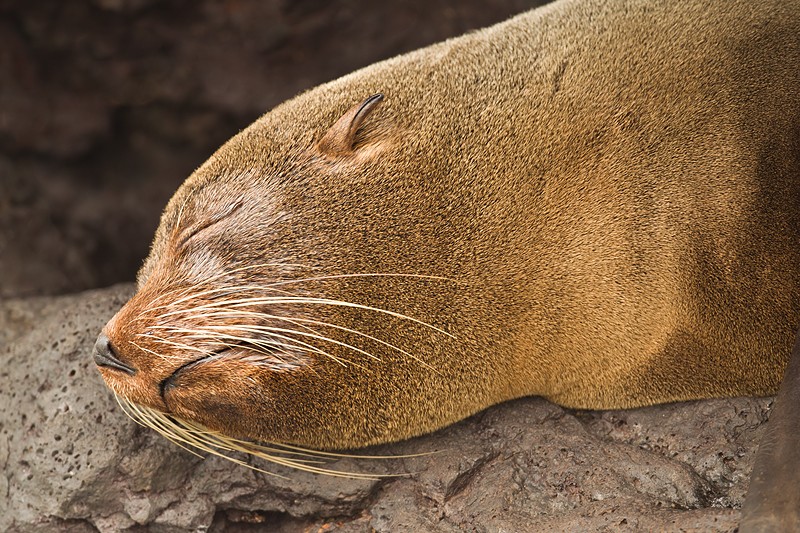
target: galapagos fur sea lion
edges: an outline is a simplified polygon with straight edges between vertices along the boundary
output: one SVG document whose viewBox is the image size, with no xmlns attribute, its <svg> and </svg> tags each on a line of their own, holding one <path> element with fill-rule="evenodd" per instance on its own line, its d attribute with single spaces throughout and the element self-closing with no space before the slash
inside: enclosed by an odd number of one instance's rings
<svg viewBox="0 0 800 533">
<path fill-rule="evenodd" d="M 800 1 L 759 2 L 566 0 L 526 13 L 501 24 L 374 65 L 311 90 L 275 108 L 225 144 L 182 185 L 166 207 L 150 253 L 138 276 L 138 293 L 109 321 L 96 345 L 96 359 L 109 388 L 132 405 L 236 437 L 320 449 L 350 448 L 403 439 L 435 430 L 501 401 L 537 394 L 565 406 L 588 409 L 625 408 L 710 397 L 773 394 L 781 382 L 800 317 Z"/>
</svg>

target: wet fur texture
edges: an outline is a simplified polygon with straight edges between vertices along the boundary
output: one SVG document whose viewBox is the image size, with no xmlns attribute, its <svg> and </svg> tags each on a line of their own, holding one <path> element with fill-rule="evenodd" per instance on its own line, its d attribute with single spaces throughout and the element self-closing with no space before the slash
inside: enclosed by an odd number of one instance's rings
<svg viewBox="0 0 800 533">
<path fill-rule="evenodd" d="M 109 386 L 124 397 L 234 436 L 320 448 L 348 448 L 406 438 L 435 430 L 496 403 L 526 395 L 540 395 L 565 406 L 594 409 L 623 408 L 708 397 L 769 394 L 777 390 L 800 317 L 800 4 L 796 0 L 753 2 L 560 1 L 504 23 L 363 69 L 283 103 L 225 144 L 184 183 L 167 206 L 133 298 L 104 329 L 123 360 L 138 370 L 133 377 L 102 368 Z M 339 344 L 302 337 L 327 357 L 289 341 L 273 359 L 238 345 L 223 353 L 224 344 L 188 332 L 209 328 L 262 338 L 252 327 L 293 327 L 286 317 L 328 323 L 314 327 L 326 337 L 358 348 L 380 360 Z M 353 106 L 376 92 L 385 95 L 348 143 L 322 141 L 330 127 Z M 243 297 L 272 297 L 275 302 L 246 307 L 254 315 L 208 315 L 202 306 Z M 424 322 L 361 308 L 293 301 L 288 297 L 322 298 L 379 308 Z M 277 282 L 369 272 L 423 276 L 356 276 L 271 285 Z"/>
</svg>

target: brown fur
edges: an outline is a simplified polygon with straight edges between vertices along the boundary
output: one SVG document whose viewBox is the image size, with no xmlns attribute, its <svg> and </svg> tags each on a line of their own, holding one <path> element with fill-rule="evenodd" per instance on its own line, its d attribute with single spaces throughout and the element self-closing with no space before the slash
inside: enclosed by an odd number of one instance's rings
<svg viewBox="0 0 800 533">
<path fill-rule="evenodd" d="M 777 389 L 800 318 L 800 8 L 797 0 L 752 2 L 560 1 L 494 27 L 383 62 L 317 88 L 274 109 L 224 145 L 184 183 L 167 206 L 133 298 L 105 328 L 121 359 L 138 370 L 134 376 L 103 367 L 107 383 L 122 396 L 236 436 L 322 448 L 343 448 L 402 439 L 447 425 L 500 401 L 537 394 L 569 407 L 607 409 L 719 396 L 771 394 Z M 254 365 L 246 345 L 175 371 L 225 346 L 172 331 L 166 340 L 191 346 L 166 345 L 155 326 L 209 328 L 240 332 L 257 325 L 300 329 L 280 318 L 191 316 L 190 308 L 212 301 L 209 295 L 180 300 L 188 293 L 246 284 L 235 294 L 217 294 L 217 301 L 281 293 L 343 300 L 407 315 L 452 334 L 377 311 L 288 301 L 246 308 L 275 316 L 314 319 L 362 332 L 409 352 L 413 357 L 342 329 L 313 326 L 320 332 L 380 357 L 379 361 L 340 345 L 297 336 L 347 363 L 299 348 Z M 338 278 L 264 287 L 277 281 L 363 273 L 410 274 L 442 278 L 382 276 Z M 386 97 L 352 124 L 354 106 L 376 92 Z M 349 108 L 352 116 L 330 129 Z"/>
</svg>

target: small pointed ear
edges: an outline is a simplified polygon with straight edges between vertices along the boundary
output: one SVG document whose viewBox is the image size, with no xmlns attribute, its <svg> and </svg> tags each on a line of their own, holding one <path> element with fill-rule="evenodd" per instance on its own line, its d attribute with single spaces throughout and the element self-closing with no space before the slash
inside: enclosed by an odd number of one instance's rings
<svg viewBox="0 0 800 533">
<path fill-rule="evenodd" d="M 327 132 L 318 143 L 318 147 L 321 152 L 328 155 L 333 156 L 345 155 L 352 152 L 356 134 L 370 113 L 377 108 L 383 99 L 383 94 L 378 93 L 369 97 L 362 102 L 352 107 L 343 115 L 338 120 Z"/>
</svg>

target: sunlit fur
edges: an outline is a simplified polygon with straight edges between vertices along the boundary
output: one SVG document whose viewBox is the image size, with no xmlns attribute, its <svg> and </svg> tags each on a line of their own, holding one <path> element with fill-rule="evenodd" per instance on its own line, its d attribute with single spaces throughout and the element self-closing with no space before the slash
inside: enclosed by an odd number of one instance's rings
<svg viewBox="0 0 800 533">
<path fill-rule="evenodd" d="M 246 441 L 331 450 L 385 443 L 433 431 L 501 401 L 536 394 L 571 408 L 623 408 L 708 397 L 771 394 L 779 384 L 800 313 L 800 0 L 732 1 L 564 0 L 490 28 L 371 66 L 308 92 L 272 110 L 229 141 L 185 181 L 165 209 L 149 255 L 139 273 L 137 293 L 104 328 L 117 354 L 136 374 L 101 366 L 102 375 L 133 417 L 185 445 L 263 452 L 271 460 L 317 469 L 306 455 L 283 455 Z"/>
</svg>

